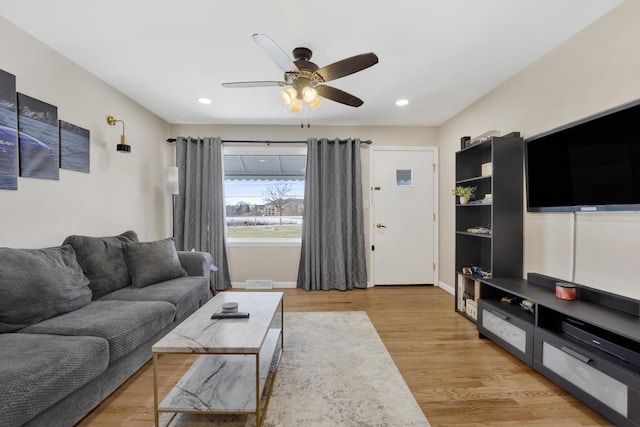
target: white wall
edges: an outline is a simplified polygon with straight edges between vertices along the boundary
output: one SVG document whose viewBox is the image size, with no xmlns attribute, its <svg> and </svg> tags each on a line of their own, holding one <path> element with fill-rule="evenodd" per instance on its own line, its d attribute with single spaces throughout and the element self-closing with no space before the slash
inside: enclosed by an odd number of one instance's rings
<svg viewBox="0 0 640 427">
<path fill-rule="evenodd" d="M 454 187 L 454 152 L 459 149 L 459 138 L 466 135 L 476 136 L 488 130 L 500 130 L 503 134 L 512 131 L 520 131 L 525 138 L 630 101 L 640 98 L 640 57 L 637 53 L 637 47 L 640 43 L 640 2 L 626 1 L 616 9 L 478 101 L 473 105 L 439 128 L 441 164 L 440 188 L 440 239 L 441 280 L 450 285 L 454 284 L 454 203 L 449 191 Z M 575 219 L 575 282 L 640 299 L 640 286 L 636 285 L 636 266 L 640 257 L 640 214 L 579 214 Z M 573 214 L 525 214 L 525 228 L 524 273 L 537 272 L 568 280 L 572 277 L 573 241 Z"/>
<path fill-rule="evenodd" d="M 0 246 L 31 248 L 59 245 L 68 234 L 111 235 L 130 229 L 137 231 L 141 240 L 151 240 L 167 236 L 171 234 L 170 199 L 165 191 L 164 172 L 173 159 L 171 147 L 165 142 L 168 132 L 168 124 L 114 89 L 0 17 L 0 68 L 16 76 L 17 91 L 58 107 L 58 118 L 90 130 L 90 174 L 60 169 L 59 181 L 25 178 L 18 178 L 18 191 L 0 190 Z M 105 122 L 109 114 L 125 121 L 128 142 L 132 147 L 132 153 L 128 155 L 115 152 L 122 129 L 120 124 L 112 128 Z"/>
<path fill-rule="evenodd" d="M 266 140 L 305 141 L 309 138 L 359 138 L 363 140 L 370 140 L 375 144 L 381 146 L 437 146 L 437 129 L 432 127 L 343 127 L 313 126 L 313 117 L 311 117 L 311 128 L 303 128 L 292 126 L 176 125 L 171 125 L 170 132 L 173 136 L 191 136 L 195 137 L 218 136 L 230 140 Z M 270 248 L 262 246 L 258 249 L 245 246 L 232 246 L 229 250 L 230 273 L 232 282 L 243 282 L 249 279 L 268 279 L 289 284 L 296 281 L 300 250 L 296 247 L 276 247 Z M 369 180 L 370 162 L 368 146 L 363 145 L 361 151 L 362 159 L 363 193 L 365 201 L 365 239 L 366 247 L 370 247 L 369 241 L 369 204 L 370 185 Z M 367 266 L 370 271 L 370 254 L 367 252 Z"/>
</svg>

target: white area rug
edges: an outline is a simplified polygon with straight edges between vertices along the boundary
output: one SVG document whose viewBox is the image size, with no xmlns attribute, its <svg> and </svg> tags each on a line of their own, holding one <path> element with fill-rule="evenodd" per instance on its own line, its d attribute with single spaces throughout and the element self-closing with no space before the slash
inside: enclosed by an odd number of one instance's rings
<svg viewBox="0 0 640 427">
<path fill-rule="evenodd" d="M 429 424 L 365 312 L 325 312 L 295 313 L 285 313 L 284 350 L 267 412 L 264 427 L 340 427 L 344 426 L 373 427 L 398 427 L 429 426 Z M 255 416 L 230 416 L 179 414 L 172 422 L 171 426 L 191 427 L 212 426 L 241 427 L 255 427 Z"/>
</svg>

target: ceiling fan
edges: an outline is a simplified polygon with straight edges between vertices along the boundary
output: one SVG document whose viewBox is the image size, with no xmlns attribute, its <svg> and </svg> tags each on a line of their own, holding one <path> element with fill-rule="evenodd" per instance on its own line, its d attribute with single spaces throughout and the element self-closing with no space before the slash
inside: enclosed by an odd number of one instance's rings
<svg viewBox="0 0 640 427">
<path fill-rule="evenodd" d="M 251 37 L 266 54 L 284 73 L 283 81 L 265 81 L 231 82 L 223 83 L 222 87 L 233 88 L 242 88 L 276 86 L 286 88 L 281 91 L 280 96 L 284 104 L 293 112 L 301 111 L 303 101 L 315 110 L 322 101 L 320 97 L 353 107 L 359 107 L 364 103 L 361 99 L 342 90 L 329 86 L 324 83 L 361 71 L 378 63 L 378 57 L 371 52 L 350 57 L 320 68 L 315 63 L 311 62 L 312 51 L 304 46 L 293 49 L 293 60 L 270 38 L 263 34 L 255 34 Z"/>
</svg>

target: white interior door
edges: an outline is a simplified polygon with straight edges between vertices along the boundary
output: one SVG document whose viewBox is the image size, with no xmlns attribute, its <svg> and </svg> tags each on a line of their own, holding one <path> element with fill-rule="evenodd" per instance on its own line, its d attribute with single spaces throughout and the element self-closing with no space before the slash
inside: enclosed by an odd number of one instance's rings
<svg viewBox="0 0 640 427">
<path fill-rule="evenodd" d="M 415 147 L 399 148 L 378 148 L 373 150 L 371 198 L 372 204 L 372 268 L 374 285 L 393 285 L 432 284 L 436 283 L 436 193 L 436 148 L 432 147 L 419 148 Z"/>
</svg>

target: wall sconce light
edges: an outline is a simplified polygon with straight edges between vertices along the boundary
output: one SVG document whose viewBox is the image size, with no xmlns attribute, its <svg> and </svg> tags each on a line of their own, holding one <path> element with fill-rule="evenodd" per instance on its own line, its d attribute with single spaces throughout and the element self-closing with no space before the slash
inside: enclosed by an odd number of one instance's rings
<svg viewBox="0 0 640 427">
<path fill-rule="evenodd" d="M 170 166 L 167 170 L 166 180 L 167 184 L 167 190 L 169 194 L 175 195 L 179 195 L 179 170 L 177 166 Z"/>
<path fill-rule="evenodd" d="M 107 116 L 107 123 L 111 126 L 115 126 L 117 122 L 122 123 L 122 132 L 120 144 L 117 145 L 117 151 L 123 153 L 131 153 L 131 146 L 126 143 L 125 128 L 125 124 L 123 120 L 119 120 L 112 116 Z"/>
</svg>

